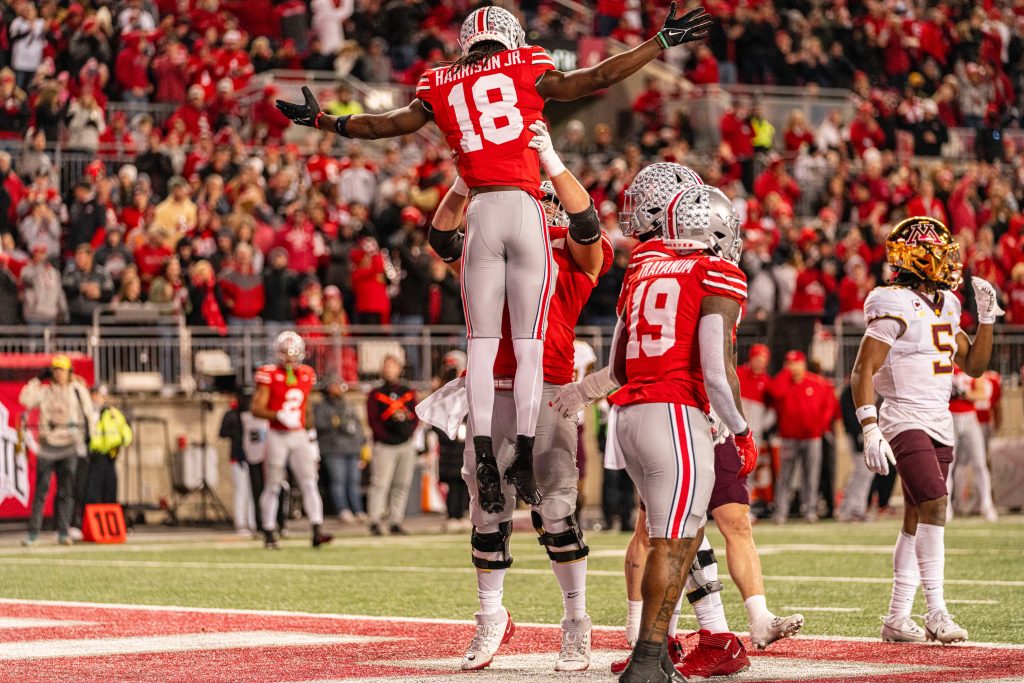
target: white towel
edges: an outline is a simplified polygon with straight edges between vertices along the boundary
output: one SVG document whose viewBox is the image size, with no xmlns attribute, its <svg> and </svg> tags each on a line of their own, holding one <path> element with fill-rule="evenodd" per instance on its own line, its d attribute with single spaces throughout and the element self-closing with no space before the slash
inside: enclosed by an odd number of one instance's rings
<svg viewBox="0 0 1024 683">
<path fill-rule="evenodd" d="M 622 454 L 617 447 L 617 440 L 615 435 L 618 406 L 612 405 L 608 414 L 606 432 L 607 436 L 604 457 L 604 468 L 611 470 L 622 470 L 627 468 Z"/>
<path fill-rule="evenodd" d="M 449 438 L 453 440 L 457 439 L 459 427 L 469 411 L 468 398 L 464 377 L 459 377 L 435 391 L 416 406 L 415 412 L 421 420 L 444 431 Z"/>
</svg>

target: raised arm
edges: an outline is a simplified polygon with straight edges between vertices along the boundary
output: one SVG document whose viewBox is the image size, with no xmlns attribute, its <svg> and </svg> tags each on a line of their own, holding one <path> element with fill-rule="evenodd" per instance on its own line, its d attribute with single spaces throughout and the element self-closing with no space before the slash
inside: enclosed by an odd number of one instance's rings
<svg viewBox="0 0 1024 683">
<path fill-rule="evenodd" d="M 594 66 L 569 72 L 550 71 L 545 74 L 537 85 L 538 92 L 542 97 L 559 101 L 569 101 L 581 98 L 620 82 L 635 73 L 658 56 L 663 49 L 702 39 L 706 36 L 713 22 L 701 6 L 680 17 L 676 16 L 676 3 L 672 2 L 661 31 L 653 38 L 630 50 L 613 56 Z"/>
<path fill-rule="evenodd" d="M 993 325 L 996 318 L 1004 313 L 998 302 L 998 297 L 993 286 L 982 278 L 972 277 L 978 314 L 978 330 L 973 343 L 962 329 L 956 336 L 957 350 L 955 362 L 968 375 L 974 378 L 980 377 L 985 371 L 990 363 L 993 344 Z"/>
<path fill-rule="evenodd" d="M 361 139 L 377 139 L 395 137 L 415 132 L 428 123 L 433 118 L 419 99 L 414 99 L 407 107 L 380 114 L 362 114 L 337 117 L 324 113 L 309 88 L 303 85 L 304 103 L 293 103 L 277 99 L 276 106 L 281 112 L 296 124 L 334 132 L 343 137 Z"/>
</svg>

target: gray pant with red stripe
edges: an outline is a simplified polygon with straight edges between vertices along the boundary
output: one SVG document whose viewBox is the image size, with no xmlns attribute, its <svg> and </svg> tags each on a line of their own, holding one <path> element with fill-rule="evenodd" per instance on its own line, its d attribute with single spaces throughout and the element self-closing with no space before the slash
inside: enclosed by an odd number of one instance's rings
<svg viewBox="0 0 1024 683">
<path fill-rule="evenodd" d="M 507 299 L 510 320 L 511 334 L 514 339 L 543 339 L 546 327 L 547 310 L 554 288 L 556 275 L 543 209 L 538 200 L 524 191 L 495 191 L 475 195 L 470 202 L 467 213 L 467 229 L 462 272 L 462 290 L 468 337 L 473 338 L 500 338 L 504 307 Z"/>
<path fill-rule="evenodd" d="M 647 512 L 648 533 L 651 538 L 693 538 L 706 521 L 708 507 L 715 481 L 715 452 L 709 424 L 703 412 L 697 408 L 678 404 L 650 403 L 618 406 L 613 438 L 626 463 L 626 469 L 637 487 Z"/>
</svg>

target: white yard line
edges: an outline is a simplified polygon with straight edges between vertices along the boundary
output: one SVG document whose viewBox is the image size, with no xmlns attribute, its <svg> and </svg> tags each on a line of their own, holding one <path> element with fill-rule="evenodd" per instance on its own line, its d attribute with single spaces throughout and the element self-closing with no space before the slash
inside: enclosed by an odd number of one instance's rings
<svg viewBox="0 0 1024 683">
<path fill-rule="evenodd" d="M 808 612 L 822 612 L 845 613 L 855 613 L 863 611 L 862 608 L 842 607 L 801 606 L 783 606 L 782 609 L 787 612 L 795 612 L 799 613 Z"/>
</svg>

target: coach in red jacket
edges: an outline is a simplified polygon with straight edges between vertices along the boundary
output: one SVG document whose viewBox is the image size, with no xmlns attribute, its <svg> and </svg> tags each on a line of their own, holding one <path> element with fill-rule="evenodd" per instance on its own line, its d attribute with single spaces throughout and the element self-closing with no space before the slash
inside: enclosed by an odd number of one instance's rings
<svg viewBox="0 0 1024 683">
<path fill-rule="evenodd" d="M 798 466 L 802 475 L 801 502 L 801 515 L 809 522 L 817 521 L 822 453 L 822 438 L 829 429 L 837 414 L 838 405 L 832 384 L 823 377 L 807 370 L 805 353 L 796 350 L 786 353 L 784 369 L 772 380 L 768 390 L 777 413 L 779 435 L 781 439 L 780 469 L 775 486 L 775 508 L 774 521 L 781 525 L 787 520 L 792 494 L 792 480 Z"/>
<path fill-rule="evenodd" d="M 760 445 L 763 441 L 764 433 L 770 422 L 769 407 L 770 401 L 768 389 L 773 377 L 768 373 L 771 354 L 769 348 L 763 344 L 754 344 L 750 349 L 747 362 L 736 369 L 740 385 L 740 392 L 744 413 L 755 439 Z"/>
</svg>

